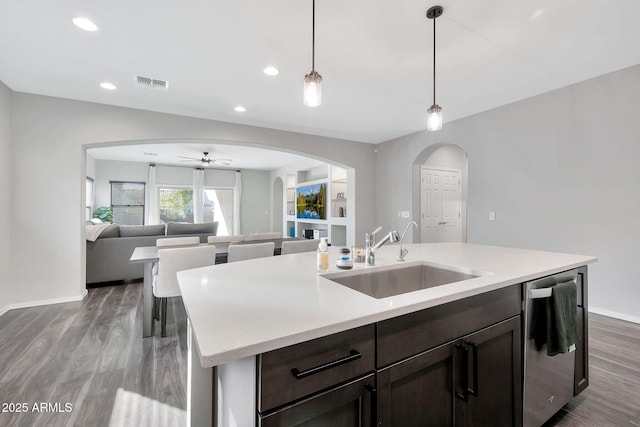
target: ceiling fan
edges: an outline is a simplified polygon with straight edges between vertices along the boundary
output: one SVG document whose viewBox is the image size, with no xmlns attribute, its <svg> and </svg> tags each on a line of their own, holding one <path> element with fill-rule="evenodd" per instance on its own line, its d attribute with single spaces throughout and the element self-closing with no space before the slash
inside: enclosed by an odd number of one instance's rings
<svg viewBox="0 0 640 427">
<path fill-rule="evenodd" d="M 181 162 L 200 162 L 200 165 L 204 167 L 212 165 L 224 165 L 226 166 L 230 164 L 232 160 L 230 159 L 214 159 L 209 157 L 209 152 L 203 152 L 203 157 L 199 158 L 190 157 L 184 156 L 177 156 L 182 159 Z"/>
</svg>

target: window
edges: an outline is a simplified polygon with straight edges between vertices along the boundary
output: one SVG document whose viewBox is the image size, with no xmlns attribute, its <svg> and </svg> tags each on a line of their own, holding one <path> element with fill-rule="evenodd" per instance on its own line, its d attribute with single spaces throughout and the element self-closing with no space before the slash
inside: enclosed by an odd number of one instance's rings
<svg viewBox="0 0 640 427">
<path fill-rule="evenodd" d="M 172 222 L 182 222 L 193 223 L 193 189 L 190 187 L 159 187 L 159 199 L 160 219 L 163 223 Z"/>
<path fill-rule="evenodd" d="M 144 224 L 145 182 L 127 182 L 111 181 L 111 205 L 113 212 L 113 223 L 124 225 L 140 225 Z"/>
<path fill-rule="evenodd" d="M 217 235 L 227 235 L 234 234 L 233 228 L 234 220 L 234 189 L 230 188 L 206 188 L 204 192 L 204 222 L 209 222 L 218 221 Z"/>
<path fill-rule="evenodd" d="M 88 221 L 92 219 L 93 208 L 94 204 L 94 181 L 91 177 L 86 177 L 86 210 L 85 219 Z"/>
</svg>

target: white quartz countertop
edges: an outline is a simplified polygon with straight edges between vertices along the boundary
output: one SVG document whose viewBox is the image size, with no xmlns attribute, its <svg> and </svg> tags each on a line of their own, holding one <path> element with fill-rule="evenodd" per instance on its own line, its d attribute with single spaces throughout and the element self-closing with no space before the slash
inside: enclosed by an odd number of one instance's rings
<svg viewBox="0 0 640 427">
<path fill-rule="evenodd" d="M 271 257 L 205 267 L 178 273 L 178 279 L 184 303 L 196 341 L 202 366 L 210 367 L 405 314 L 588 264 L 597 261 L 596 257 L 459 243 L 405 244 L 409 251 L 405 262 L 421 261 L 439 267 L 467 270 L 482 272 L 482 276 L 458 282 L 380 299 L 374 298 L 327 279 L 316 272 L 316 252 Z M 399 248 L 396 244 L 384 246 L 376 252 L 376 265 L 370 268 L 356 262 L 352 271 L 400 264 L 397 260 Z M 334 266 L 339 256 L 338 248 L 330 248 L 330 273 L 341 271 Z"/>
</svg>

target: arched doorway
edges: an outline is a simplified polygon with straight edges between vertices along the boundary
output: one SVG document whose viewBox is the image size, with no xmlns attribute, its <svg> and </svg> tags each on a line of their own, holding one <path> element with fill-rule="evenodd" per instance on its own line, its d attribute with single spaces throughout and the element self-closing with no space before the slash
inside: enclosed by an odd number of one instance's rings
<svg viewBox="0 0 640 427">
<path fill-rule="evenodd" d="M 412 201 L 413 217 L 417 219 L 419 227 L 414 230 L 413 241 L 422 243 L 452 241 L 467 242 L 467 202 L 468 180 L 468 159 L 466 151 L 454 144 L 434 144 L 421 152 L 416 158 L 413 164 L 412 195 Z"/>
</svg>

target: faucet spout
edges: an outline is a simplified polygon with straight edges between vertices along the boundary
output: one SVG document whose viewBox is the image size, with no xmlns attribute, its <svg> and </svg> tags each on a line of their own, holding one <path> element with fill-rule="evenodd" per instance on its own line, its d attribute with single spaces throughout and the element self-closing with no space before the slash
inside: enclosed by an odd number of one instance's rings
<svg viewBox="0 0 640 427">
<path fill-rule="evenodd" d="M 407 249 L 403 249 L 402 244 L 404 238 L 409 229 L 412 225 L 417 228 L 418 226 L 416 222 L 414 221 L 410 221 L 407 225 L 400 239 L 400 251 L 398 261 L 400 262 L 404 262 L 405 260 L 405 256 L 407 255 L 408 251 Z"/>
<path fill-rule="evenodd" d="M 389 242 L 398 242 L 400 239 L 400 237 L 396 230 L 393 230 L 388 234 L 381 240 L 371 248 L 370 249 L 370 253 L 375 253 L 380 247 Z"/>
<path fill-rule="evenodd" d="M 400 237 L 396 230 L 393 230 L 388 234 L 381 240 L 377 243 L 374 242 L 374 238 L 373 234 L 376 232 L 370 234 L 366 234 L 366 246 L 365 250 L 366 264 L 370 266 L 375 265 L 375 252 L 382 246 L 388 242 L 398 242 L 400 239 Z M 380 227 L 375 231 L 379 231 Z"/>
</svg>

